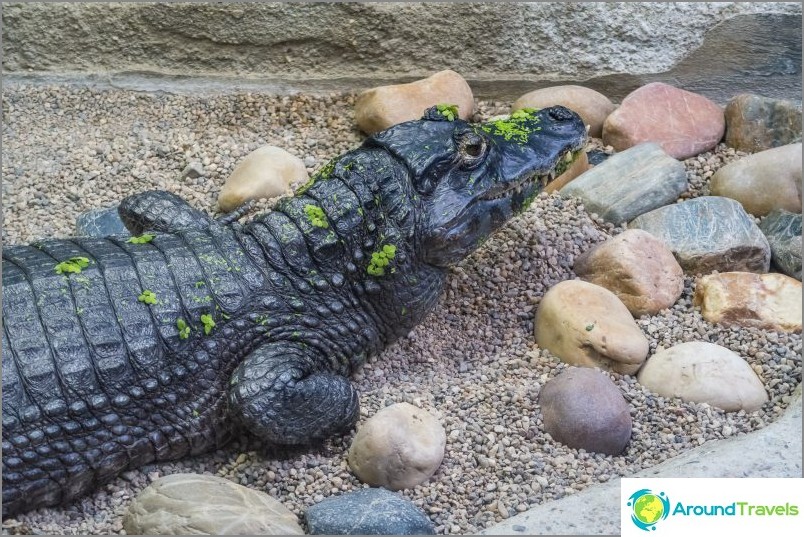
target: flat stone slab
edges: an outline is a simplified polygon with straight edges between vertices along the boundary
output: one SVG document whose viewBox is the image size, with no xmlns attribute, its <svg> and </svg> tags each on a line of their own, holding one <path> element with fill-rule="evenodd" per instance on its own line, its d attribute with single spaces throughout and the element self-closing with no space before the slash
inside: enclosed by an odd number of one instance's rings
<svg viewBox="0 0 804 537">
<path fill-rule="evenodd" d="M 705 196 L 663 207 L 637 217 L 629 224 L 629 228 L 643 229 L 663 241 L 673 253 L 685 272 L 696 273 L 709 273 L 715 270 L 723 272 L 742 271 L 764 273 L 768 271 L 770 263 L 770 247 L 766 238 L 739 202 L 728 198 L 715 196 Z"/>
<path fill-rule="evenodd" d="M 801 386 L 798 387 L 794 400 L 786 412 L 780 419 L 764 428 L 747 435 L 711 441 L 663 463 L 626 477 L 641 478 L 727 478 L 731 477 L 772 478 L 800 478 L 802 474 L 802 411 Z M 486 535 L 613 535 L 620 534 L 620 478 L 590 487 L 576 494 L 537 506 L 480 532 Z"/>
<path fill-rule="evenodd" d="M 657 143 L 647 142 L 615 154 L 575 179 L 559 191 L 562 197 L 574 196 L 583 200 L 587 210 L 616 225 L 629 221 L 642 214 L 675 201 L 688 187 L 684 165 L 664 152 Z"/>
</svg>

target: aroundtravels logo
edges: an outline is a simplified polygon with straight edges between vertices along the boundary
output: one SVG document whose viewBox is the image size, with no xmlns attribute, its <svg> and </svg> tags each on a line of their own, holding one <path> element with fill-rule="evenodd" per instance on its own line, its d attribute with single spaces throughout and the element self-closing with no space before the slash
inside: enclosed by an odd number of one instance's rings
<svg viewBox="0 0 804 537">
<path fill-rule="evenodd" d="M 656 494 L 649 489 L 641 489 L 630 496 L 627 504 L 631 509 L 631 520 L 637 527 L 645 531 L 656 530 L 656 523 L 667 518 L 670 511 L 670 502 L 667 496 L 663 491 Z"/>
</svg>

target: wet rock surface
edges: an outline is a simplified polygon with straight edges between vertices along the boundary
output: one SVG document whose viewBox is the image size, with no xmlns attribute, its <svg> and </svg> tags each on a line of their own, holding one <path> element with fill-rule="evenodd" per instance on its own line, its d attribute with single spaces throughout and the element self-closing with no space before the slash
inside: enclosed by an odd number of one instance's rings
<svg viewBox="0 0 804 537">
<path fill-rule="evenodd" d="M 768 271 L 770 262 L 770 247 L 767 240 L 758 227 L 738 202 L 724 197 L 704 196 L 660 208 L 640 216 L 629 223 L 629 228 L 643 229 L 661 240 L 671 249 L 683 270 L 694 273 L 707 273 L 713 271 L 746 271 L 763 273 Z"/>
</svg>

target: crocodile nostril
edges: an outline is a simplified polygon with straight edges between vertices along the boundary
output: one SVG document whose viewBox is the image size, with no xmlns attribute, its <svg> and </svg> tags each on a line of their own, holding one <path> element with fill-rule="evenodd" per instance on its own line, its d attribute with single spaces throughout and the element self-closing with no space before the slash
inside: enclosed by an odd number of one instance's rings
<svg viewBox="0 0 804 537">
<path fill-rule="evenodd" d="M 570 110 L 562 106 L 555 106 L 550 108 L 548 112 L 548 116 L 552 119 L 558 121 L 567 121 L 573 119 L 574 113 Z"/>
</svg>

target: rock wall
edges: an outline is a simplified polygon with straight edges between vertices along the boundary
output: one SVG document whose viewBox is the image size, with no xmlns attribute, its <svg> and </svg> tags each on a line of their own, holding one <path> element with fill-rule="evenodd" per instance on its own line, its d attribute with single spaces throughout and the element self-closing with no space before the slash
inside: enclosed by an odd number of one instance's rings
<svg viewBox="0 0 804 537">
<path fill-rule="evenodd" d="M 569 82 L 583 82 L 617 100 L 639 85 L 652 80 L 674 81 L 722 102 L 744 84 L 743 77 L 760 78 L 769 97 L 801 98 L 801 4 L 792 2 L 718 3 L 394 3 L 179 3 L 15 3 L 3 5 L 3 68 L 6 74 L 24 76 L 92 74 L 118 78 L 134 85 L 157 77 L 181 82 L 186 77 L 204 77 L 225 86 L 234 83 L 284 85 L 285 89 L 357 87 L 415 79 L 449 67 L 464 75 L 479 95 L 514 96 L 524 89 Z"/>
</svg>

